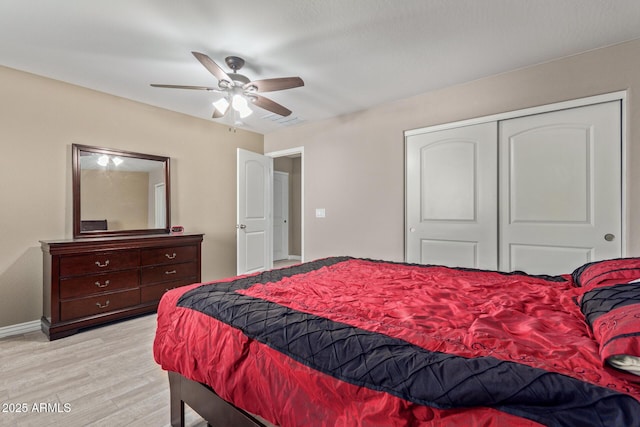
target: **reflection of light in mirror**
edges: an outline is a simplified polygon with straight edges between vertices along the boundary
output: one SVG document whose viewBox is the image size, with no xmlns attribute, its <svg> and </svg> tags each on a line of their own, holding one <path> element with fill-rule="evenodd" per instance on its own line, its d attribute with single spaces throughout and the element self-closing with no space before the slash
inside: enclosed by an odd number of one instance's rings
<svg viewBox="0 0 640 427">
<path fill-rule="evenodd" d="M 110 158 L 108 155 L 102 155 L 96 161 L 98 165 L 103 166 L 107 166 L 109 162 Z M 122 162 L 123 164 L 123 159 L 122 159 L 118 157 L 112 157 L 111 160 L 115 166 L 119 166 Z"/>
</svg>

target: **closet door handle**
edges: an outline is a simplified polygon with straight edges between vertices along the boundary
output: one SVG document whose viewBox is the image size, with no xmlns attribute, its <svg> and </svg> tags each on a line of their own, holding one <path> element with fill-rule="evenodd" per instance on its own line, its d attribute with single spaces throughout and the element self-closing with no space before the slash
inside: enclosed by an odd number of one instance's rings
<svg viewBox="0 0 640 427">
<path fill-rule="evenodd" d="M 608 234 L 605 234 L 604 239 L 609 242 L 613 241 L 615 239 L 615 235 L 610 233 L 606 233 Z"/>
</svg>

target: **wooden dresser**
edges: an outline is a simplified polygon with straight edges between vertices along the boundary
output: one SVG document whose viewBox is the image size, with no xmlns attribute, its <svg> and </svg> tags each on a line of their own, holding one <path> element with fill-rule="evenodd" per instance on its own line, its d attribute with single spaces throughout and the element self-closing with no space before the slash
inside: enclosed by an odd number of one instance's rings
<svg viewBox="0 0 640 427">
<path fill-rule="evenodd" d="M 41 322 L 43 332 L 52 340 L 77 333 L 79 329 L 155 311 L 161 297 L 167 290 L 201 281 L 201 245 L 203 234 L 164 234 L 124 237 L 115 237 L 50 241 L 41 241 L 43 256 L 43 315 Z"/>
</svg>

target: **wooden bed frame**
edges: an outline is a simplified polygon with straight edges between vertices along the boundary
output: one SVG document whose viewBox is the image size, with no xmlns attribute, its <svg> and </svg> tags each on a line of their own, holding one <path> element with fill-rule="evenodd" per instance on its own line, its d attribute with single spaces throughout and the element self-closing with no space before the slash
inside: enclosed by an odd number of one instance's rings
<svg viewBox="0 0 640 427">
<path fill-rule="evenodd" d="M 170 405 L 171 427 L 185 427 L 185 403 L 206 420 L 209 426 L 220 427 L 269 427 L 269 425 L 262 422 L 249 413 L 227 402 L 217 395 L 212 389 L 205 385 L 188 379 L 176 372 L 168 371 L 170 387 Z"/>
</svg>

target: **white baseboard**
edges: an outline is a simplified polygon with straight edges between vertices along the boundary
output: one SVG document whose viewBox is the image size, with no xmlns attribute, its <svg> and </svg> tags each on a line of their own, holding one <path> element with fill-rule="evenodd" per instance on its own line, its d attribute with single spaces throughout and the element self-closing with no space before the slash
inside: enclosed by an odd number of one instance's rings
<svg viewBox="0 0 640 427">
<path fill-rule="evenodd" d="M 4 327 L 0 327 L 0 339 L 3 338 L 32 332 L 39 331 L 41 327 L 41 323 L 40 320 L 36 320 L 28 322 L 12 325 Z"/>
<path fill-rule="evenodd" d="M 300 260 L 302 259 L 301 256 L 297 255 L 289 255 L 287 259 L 290 260 Z"/>
</svg>

